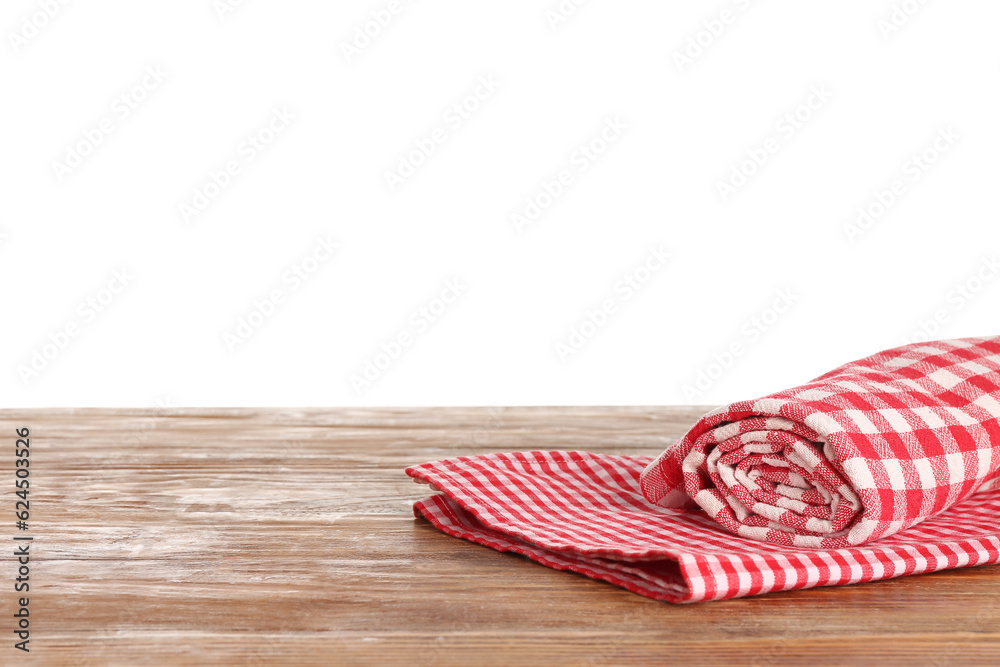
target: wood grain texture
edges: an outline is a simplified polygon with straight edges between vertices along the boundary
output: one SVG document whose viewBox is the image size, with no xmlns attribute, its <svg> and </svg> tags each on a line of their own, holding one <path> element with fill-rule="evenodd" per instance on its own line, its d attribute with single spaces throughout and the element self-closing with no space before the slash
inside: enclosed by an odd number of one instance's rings
<svg viewBox="0 0 1000 667">
<path fill-rule="evenodd" d="M 702 408 L 614 407 L 606 408 L 0 410 L 0 432 L 9 438 L 0 479 L 10 503 L 6 545 L 13 545 L 13 451 L 15 427 L 31 427 L 32 568 L 30 657 L 13 649 L 14 561 L 8 554 L 3 570 L 0 664 L 106 665 L 305 664 L 758 664 L 868 664 L 892 662 L 941 665 L 1000 664 L 1000 565 L 963 569 L 859 585 L 770 594 L 752 598 L 676 606 L 447 536 L 412 514 L 411 503 L 429 492 L 402 473 L 407 465 L 456 455 L 539 449 L 569 449 L 618 454 L 657 455 L 705 412 Z"/>
</svg>

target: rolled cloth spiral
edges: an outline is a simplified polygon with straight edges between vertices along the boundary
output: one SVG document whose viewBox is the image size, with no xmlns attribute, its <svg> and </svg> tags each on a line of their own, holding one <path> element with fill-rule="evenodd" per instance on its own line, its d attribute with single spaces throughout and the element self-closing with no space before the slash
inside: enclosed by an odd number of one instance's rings
<svg viewBox="0 0 1000 667">
<path fill-rule="evenodd" d="M 844 365 L 804 385 L 755 400 L 734 403 L 711 411 L 657 458 L 556 451 L 462 456 L 413 466 L 405 471 L 417 481 L 429 482 L 441 493 L 414 504 L 414 511 L 445 532 L 503 551 L 518 552 L 546 565 L 608 581 L 650 597 L 679 603 L 728 598 L 780 590 L 869 581 L 949 568 L 1000 562 L 1000 337 L 935 341 L 897 347 Z"/>
<path fill-rule="evenodd" d="M 737 402 L 709 412 L 688 433 L 653 462 L 641 473 L 641 489 L 647 499 L 663 507 L 700 507 L 724 528 L 747 538 L 796 546 L 832 548 L 858 545 L 897 533 L 940 513 L 993 481 L 1000 470 L 1000 371 L 1000 338 L 944 341 L 899 347 L 844 365 L 804 385 L 755 401 Z"/>
</svg>

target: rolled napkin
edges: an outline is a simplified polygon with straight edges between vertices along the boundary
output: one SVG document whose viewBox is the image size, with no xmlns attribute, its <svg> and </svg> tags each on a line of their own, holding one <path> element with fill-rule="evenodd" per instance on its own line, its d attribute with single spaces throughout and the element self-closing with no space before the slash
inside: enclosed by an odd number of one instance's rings
<svg viewBox="0 0 1000 667">
<path fill-rule="evenodd" d="M 789 589 L 863 582 L 949 568 L 1000 562 L 1000 359 L 1000 337 L 936 341 L 898 347 L 844 365 L 804 385 L 751 401 L 737 402 L 711 411 L 656 459 L 575 452 L 528 452 L 452 458 L 409 467 L 406 473 L 442 492 L 414 504 L 414 512 L 447 533 L 501 550 L 519 553 L 546 565 L 607 581 L 649 597 L 675 602 L 721 599 Z"/>
<path fill-rule="evenodd" d="M 795 546 L 833 548 L 862 544 L 897 533 L 942 512 L 994 481 L 1000 470 L 1000 338 L 973 338 L 915 344 L 891 349 L 839 367 L 804 385 L 756 400 L 733 403 L 709 412 L 681 439 L 652 462 L 640 476 L 644 497 L 663 507 L 700 507 L 725 529 L 751 539 Z"/>
</svg>

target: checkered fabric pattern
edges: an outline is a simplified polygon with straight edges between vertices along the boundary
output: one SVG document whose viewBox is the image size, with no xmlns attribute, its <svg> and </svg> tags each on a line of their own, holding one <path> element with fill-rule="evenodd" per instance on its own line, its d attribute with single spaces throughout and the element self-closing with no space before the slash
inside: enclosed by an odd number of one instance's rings
<svg viewBox="0 0 1000 667">
<path fill-rule="evenodd" d="M 553 568 L 578 572 L 657 599 L 686 602 L 754 595 L 771 591 L 862 582 L 951 568 L 1000 562 L 1000 341 L 999 337 L 936 341 L 895 348 L 846 364 L 800 387 L 714 409 L 656 459 L 575 452 L 529 452 L 453 458 L 409 467 L 406 473 L 442 492 L 415 504 L 414 511 L 445 532 L 503 551 L 517 552 Z"/>
<path fill-rule="evenodd" d="M 939 341 L 901 346 L 842 366 L 804 385 L 756 400 L 730 404 L 710 412 L 644 471 L 640 482 L 648 500 L 667 507 L 700 507 L 727 530 L 752 539 L 804 547 L 835 548 L 863 544 L 912 527 L 965 499 L 1000 473 L 1000 337 Z"/>
</svg>

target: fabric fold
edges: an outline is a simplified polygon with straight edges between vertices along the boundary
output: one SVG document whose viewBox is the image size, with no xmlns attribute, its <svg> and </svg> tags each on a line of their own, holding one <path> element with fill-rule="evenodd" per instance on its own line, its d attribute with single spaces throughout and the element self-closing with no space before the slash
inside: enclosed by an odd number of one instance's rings
<svg viewBox="0 0 1000 667">
<path fill-rule="evenodd" d="M 701 507 L 725 529 L 751 539 L 798 546 L 835 548 L 863 544 L 907 529 L 948 508 L 993 482 L 1000 472 L 1000 338 L 977 338 L 924 343 L 894 348 L 842 366 L 802 386 L 779 392 L 758 400 L 730 404 L 709 412 L 682 438 L 647 467 L 640 480 L 645 497 L 665 507 Z"/>
<path fill-rule="evenodd" d="M 717 408 L 700 419 L 683 437 L 656 458 L 559 451 L 532 451 L 451 458 L 412 466 L 405 472 L 416 480 L 433 484 L 441 493 L 416 503 L 413 510 L 444 532 L 503 551 L 516 552 L 552 568 L 577 572 L 662 601 L 691 602 L 761 594 L 769 591 L 863 582 L 955 567 L 1000 563 L 1000 358 L 1000 338 L 967 338 L 900 346 L 839 367 L 800 387 Z"/>
</svg>

